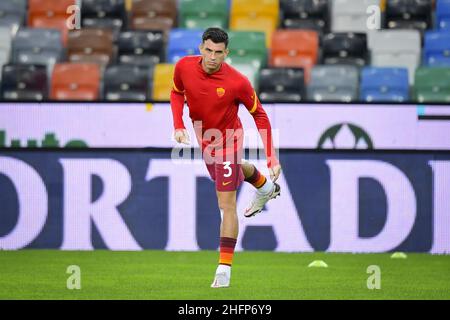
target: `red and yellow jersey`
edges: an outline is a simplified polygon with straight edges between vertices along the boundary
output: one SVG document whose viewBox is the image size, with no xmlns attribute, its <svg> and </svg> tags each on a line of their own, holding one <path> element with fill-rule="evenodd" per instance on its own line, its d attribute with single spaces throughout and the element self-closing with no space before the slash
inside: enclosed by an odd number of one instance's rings
<svg viewBox="0 0 450 320">
<path fill-rule="evenodd" d="M 212 141 L 202 135 L 209 130 L 214 129 L 221 132 L 223 137 L 230 137 L 229 132 L 242 132 L 242 125 L 238 115 L 238 108 L 241 103 L 245 106 L 255 120 L 256 125 L 261 135 L 266 151 L 269 167 L 278 163 L 273 147 L 270 122 L 257 96 L 248 79 L 227 63 L 223 63 L 217 72 L 209 74 L 204 71 L 201 64 L 202 56 L 188 56 L 181 59 L 176 65 L 173 80 L 174 84 L 171 96 L 171 104 L 175 129 L 184 129 L 185 127 L 182 119 L 184 103 L 186 100 L 189 110 L 189 115 L 193 122 L 197 133 L 201 131 L 201 137 L 197 134 L 198 138 L 203 150 L 213 143 L 225 145 L 227 138 L 220 141 L 216 140 Z M 197 126 L 201 121 L 201 130 Z"/>
</svg>

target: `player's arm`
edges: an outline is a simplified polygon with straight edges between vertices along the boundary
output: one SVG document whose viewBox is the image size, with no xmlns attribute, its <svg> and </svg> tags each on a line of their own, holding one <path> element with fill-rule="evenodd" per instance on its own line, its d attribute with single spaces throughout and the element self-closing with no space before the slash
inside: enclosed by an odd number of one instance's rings
<svg viewBox="0 0 450 320">
<path fill-rule="evenodd" d="M 189 136 L 185 127 L 183 120 L 183 111 L 185 99 L 184 90 L 184 86 L 181 77 L 181 68 L 180 63 L 176 63 L 173 80 L 173 87 L 171 92 L 170 101 L 173 119 L 174 129 L 174 136 L 175 140 L 179 143 L 189 144 Z"/>
<path fill-rule="evenodd" d="M 271 125 L 267 115 L 260 102 L 255 91 L 248 80 L 245 78 L 241 86 L 240 100 L 251 114 L 254 120 L 264 145 L 266 154 L 267 162 L 271 177 L 273 181 L 277 180 L 281 171 L 281 166 L 277 158 L 273 143 Z"/>
</svg>

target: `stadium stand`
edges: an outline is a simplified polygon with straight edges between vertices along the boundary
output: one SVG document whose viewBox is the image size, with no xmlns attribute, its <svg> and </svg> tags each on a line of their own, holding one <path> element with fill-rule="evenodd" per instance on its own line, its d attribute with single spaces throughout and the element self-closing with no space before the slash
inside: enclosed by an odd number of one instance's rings
<svg viewBox="0 0 450 320">
<path fill-rule="evenodd" d="M 176 63 L 182 57 L 189 55 L 200 55 L 199 46 L 200 42 L 201 44 L 203 31 L 202 30 L 180 29 L 172 29 L 170 32 L 169 37 L 167 53 L 167 61 L 170 63 Z"/>
<path fill-rule="evenodd" d="M 114 50 L 113 35 L 111 30 L 107 29 L 91 28 L 93 29 L 85 29 L 70 31 L 68 38 L 67 48 L 68 60 L 71 62 L 83 63 L 84 62 L 91 63 L 96 63 L 104 67 L 113 61 L 115 53 Z"/>
<path fill-rule="evenodd" d="M 163 64 L 156 64 L 153 75 L 153 89 L 152 94 L 153 100 L 158 101 L 168 101 L 170 98 L 170 94 L 173 87 L 173 74 L 175 65 L 173 64 L 161 63 Z"/>
<path fill-rule="evenodd" d="M 294 30 L 278 30 L 274 32 L 272 39 L 272 47 L 269 65 L 272 67 L 294 67 L 303 68 L 305 71 L 306 81 L 309 81 L 311 68 L 318 62 L 319 38 L 317 32 L 312 30 Z"/>
<path fill-rule="evenodd" d="M 299 102 L 305 99 L 305 79 L 304 70 L 301 68 L 266 68 L 261 70 L 259 77 L 259 84 L 260 98 L 262 102 Z"/>
<path fill-rule="evenodd" d="M 5 27 L 10 29 L 13 35 L 15 34 L 19 28 L 21 26 L 25 25 L 25 21 L 27 20 L 27 0 L 2 0 L 0 3 L 0 27 Z"/>
<path fill-rule="evenodd" d="M 156 1 L 150 0 L 133 0 L 131 7 L 131 29 L 138 30 L 162 30 L 164 33 L 167 40 L 170 30 L 176 26 L 177 6 L 175 0 L 160 0 Z"/>
<path fill-rule="evenodd" d="M 340 101 L 392 102 L 413 101 L 437 101 L 447 99 L 445 85 L 448 74 L 442 71 L 450 66 L 450 0 L 211 0 L 28 0 L 0 0 L 0 67 L 8 66 L 7 70 L 20 70 L 22 77 L 42 70 L 38 66 L 47 66 L 48 83 L 52 83 L 52 65 L 60 63 L 95 63 L 100 65 L 97 92 L 86 99 L 129 100 L 142 101 L 142 97 L 168 100 L 170 90 L 166 74 L 182 56 L 199 53 L 198 48 L 203 30 L 211 26 L 218 26 L 228 30 L 230 55 L 225 60 L 248 77 L 263 101 L 319 101 L 329 101 L 334 98 Z M 336 71 L 346 67 L 357 67 L 357 77 L 351 68 L 351 82 L 344 89 L 329 83 L 318 89 L 317 80 L 311 81 L 313 67 L 326 69 L 320 73 L 343 75 Z M 69 30 L 66 24 L 69 17 L 67 7 L 74 4 L 80 5 L 82 30 Z M 367 22 L 369 6 L 379 6 L 381 14 L 381 30 L 369 30 Z M 29 89 L 9 94 L 7 99 L 32 99 L 23 92 L 35 90 L 25 81 L 17 81 Z M 444 82 L 442 86 L 432 82 L 426 87 L 427 75 L 435 71 Z M 45 90 L 38 89 L 33 99 L 47 98 Z M 408 71 L 408 88 L 404 83 L 404 68 Z M 30 70 L 17 65 L 34 65 Z M 146 91 L 140 86 L 145 83 L 149 86 Z M 295 81 L 290 87 L 286 81 Z M 427 70 L 434 67 L 441 71 Z M 303 81 L 297 81 L 297 77 L 303 77 Z M 382 86 L 378 79 L 384 79 Z M 415 85 L 416 78 L 421 84 Z"/>
<path fill-rule="evenodd" d="M 43 101 L 47 99 L 48 95 L 48 79 L 46 67 L 42 65 L 22 64 L 8 64 L 3 66 L 2 71 L 1 97 L 5 100 Z"/>
<path fill-rule="evenodd" d="M 369 33 L 369 37 L 368 44 L 371 51 L 371 65 L 379 67 L 404 67 L 408 68 L 410 85 L 412 85 L 414 81 L 414 76 L 416 68 L 420 65 L 421 57 L 421 39 L 419 31 L 415 30 L 381 30 L 381 31 Z"/>
<path fill-rule="evenodd" d="M 180 0 L 179 5 L 179 28 L 196 29 L 205 29 L 209 27 L 219 27 L 224 29 L 228 28 L 228 0 L 211 0 L 207 1 L 201 0 Z"/>
<path fill-rule="evenodd" d="M 63 60 L 64 58 L 64 51 L 62 42 L 61 31 L 54 29 L 43 29 L 21 28 L 16 35 L 12 43 L 12 62 L 16 64 L 38 64 L 47 66 L 48 74 L 51 75 L 54 64 Z"/>
<path fill-rule="evenodd" d="M 433 0 L 386 0 L 385 15 L 385 27 L 389 29 L 416 29 L 422 31 L 422 32 L 432 27 L 432 14 Z"/>
<path fill-rule="evenodd" d="M 9 28 L 5 27 L 0 27 L 0 69 L 1 69 L 3 65 L 8 63 L 10 61 L 11 43 L 11 32 Z M 0 82 L 1 80 L 1 72 L 0 74 Z"/>
<path fill-rule="evenodd" d="M 350 102 L 358 100 L 358 95 L 359 71 L 358 67 L 350 65 L 322 65 L 313 67 L 311 74 L 311 79 L 307 90 L 308 100 L 318 102 L 327 101 L 333 101 Z"/>
<path fill-rule="evenodd" d="M 145 66 L 152 68 L 158 63 L 165 61 L 163 31 L 148 31 L 138 30 L 136 31 L 131 31 L 121 32 L 118 39 L 118 61 L 122 64 L 129 64 Z"/>
<path fill-rule="evenodd" d="M 450 32 L 440 31 L 428 31 L 425 35 L 424 54 L 424 58 L 423 65 L 430 66 L 450 66 Z"/>
<path fill-rule="evenodd" d="M 82 26 L 85 28 L 102 28 L 111 29 L 116 38 L 121 30 L 127 25 L 127 14 L 124 0 L 118 0 L 114 1 L 106 0 L 82 0 L 81 7 Z"/>
<path fill-rule="evenodd" d="M 56 1 L 50 0 L 29 0 L 28 5 L 29 6 L 28 13 L 28 26 L 35 28 L 45 28 L 49 29 L 54 28 L 61 30 L 63 41 L 65 44 L 67 41 L 68 32 L 67 21 L 70 20 L 70 15 L 67 11 L 68 7 L 76 5 L 76 0 L 60 0 Z"/>
<path fill-rule="evenodd" d="M 409 100 L 409 91 L 408 70 L 405 68 L 398 68 L 364 67 L 361 72 L 360 97 L 363 102 L 371 102 L 375 101 L 382 102 L 404 102 Z"/>
<path fill-rule="evenodd" d="M 368 18 L 367 9 L 372 6 L 379 6 L 379 0 L 360 0 L 356 1 L 352 0 L 332 0 L 331 3 L 332 16 L 331 31 L 334 32 L 353 32 L 358 33 L 363 32 L 367 32 L 367 20 Z"/>
<path fill-rule="evenodd" d="M 50 98 L 54 100 L 77 100 L 90 101 L 100 99 L 100 89 L 101 73 L 99 65 L 91 63 L 61 63 L 55 65 L 52 76 Z"/>
<path fill-rule="evenodd" d="M 437 102 L 443 102 L 450 103 L 450 68 L 440 68 L 436 67 L 432 68 L 428 67 L 421 67 L 417 69 L 415 74 L 414 95 L 415 100 L 422 103 Z"/>
<path fill-rule="evenodd" d="M 450 0 L 438 0 L 436 6 L 436 29 L 450 31 Z"/>
<path fill-rule="evenodd" d="M 108 101 L 146 101 L 151 100 L 151 80 L 152 73 L 150 72 L 150 68 L 141 66 L 131 65 L 114 65 L 107 68 L 104 75 L 104 99 Z"/>
<path fill-rule="evenodd" d="M 365 33 L 354 33 L 351 32 L 347 33 L 331 33 L 326 35 L 323 40 L 322 48 L 323 64 L 347 64 L 359 66 L 361 67 L 367 64 L 368 60 L 368 52 L 367 37 Z"/>
<path fill-rule="evenodd" d="M 270 48 L 272 35 L 278 26 L 279 22 L 279 4 L 278 0 L 234 0 L 231 2 L 230 21 L 230 30 L 260 31 L 265 32 L 266 38 L 266 46 Z"/>
<path fill-rule="evenodd" d="M 329 31 L 329 0 L 280 0 L 280 8 L 282 20 L 281 23 L 282 28 L 291 29 L 301 29 L 314 30 L 321 34 L 325 33 Z"/>
<path fill-rule="evenodd" d="M 233 65 L 244 64 L 249 64 L 258 69 L 267 65 L 267 50 L 265 40 L 265 34 L 262 32 L 240 31 L 229 31 L 229 55 L 226 60 L 229 63 Z"/>
</svg>

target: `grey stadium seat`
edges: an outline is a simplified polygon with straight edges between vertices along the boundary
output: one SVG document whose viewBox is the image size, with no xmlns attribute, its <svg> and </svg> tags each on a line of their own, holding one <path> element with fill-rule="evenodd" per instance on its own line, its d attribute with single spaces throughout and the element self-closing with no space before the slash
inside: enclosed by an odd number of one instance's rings
<svg viewBox="0 0 450 320">
<path fill-rule="evenodd" d="M 311 77 L 307 92 L 308 101 L 322 102 L 320 101 L 334 101 L 349 102 L 358 100 L 359 80 L 359 71 L 358 67 L 349 65 L 320 65 L 313 68 L 311 73 Z"/>
<path fill-rule="evenodd" d="M 11 33 L 9 28 L 1 27 L 0 28 L 0 68 L 1 70 L 2 66 L 8 63 L 10 59 L 11 45 Z M 0 74 L 0 81 L 1 79 L 1 72 Z"/>
<path fill-rule="evenodd" d="M 367 23 L 368 19 L 367 8 L 371 6 L 379 6 L 380 0 L 332 0 L 331 9 L 331 32 L 368 32 Z"/>
<path fill-rule="evenodd" d="M 55 29 L 40 29 L 24 28 L 19 30 L 12 42 L 12 61 L 16 64 L 28 64 L 45 65 L 48 69 L 49 75 L 53 68 L 54 64 L 62 60 L 64 51 L 63 52 L 62 36 L 60 31 Z"/>
<path fill-rule="evenodd" d="M 114 65 L 107 67 L 104 76 L 104 98 L 109 101 L 147 101 L 151 99 L 152 80 L 153 70 L 148 67 L 139 66 L 127 64 L 128 65 Z"/>
<path fill-rule="evenodd" d="M 20 26 L 23 26 L 25 24 L 27 11 L 27 0 L 0 0 L 0 27 L 5 27 L 9 28 L 14 35 L 16 33 Z"/>
<path fill-rule="evenodd" d="M 410 84 L 413 84 L 415 71 L 420 64 L 421 58 L 421 39 L 420 32 L 416 30 L 380 30 L 382 31 L 373 32 L 368 34 L 368 45 L 371 52 L 371 65 L 377 67 L 404 67 L 408 69 Z"/>
</svg>

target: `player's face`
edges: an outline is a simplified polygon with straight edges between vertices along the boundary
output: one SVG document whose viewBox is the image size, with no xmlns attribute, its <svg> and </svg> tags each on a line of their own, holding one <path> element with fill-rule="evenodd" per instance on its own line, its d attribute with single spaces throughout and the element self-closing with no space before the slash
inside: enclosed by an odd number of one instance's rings
<svg viewBox="0 0 450 320">
<path fill-rule="evenodd" d="M 224 43 L 215 43 L 209 39 L 200 45 L 200 51 L 203 59 L 202 64 L 204 70 L 209 73 L 212 73 L 218 70 L 228 54 L 228 49 L 226 48 Z"/>
</svg>

